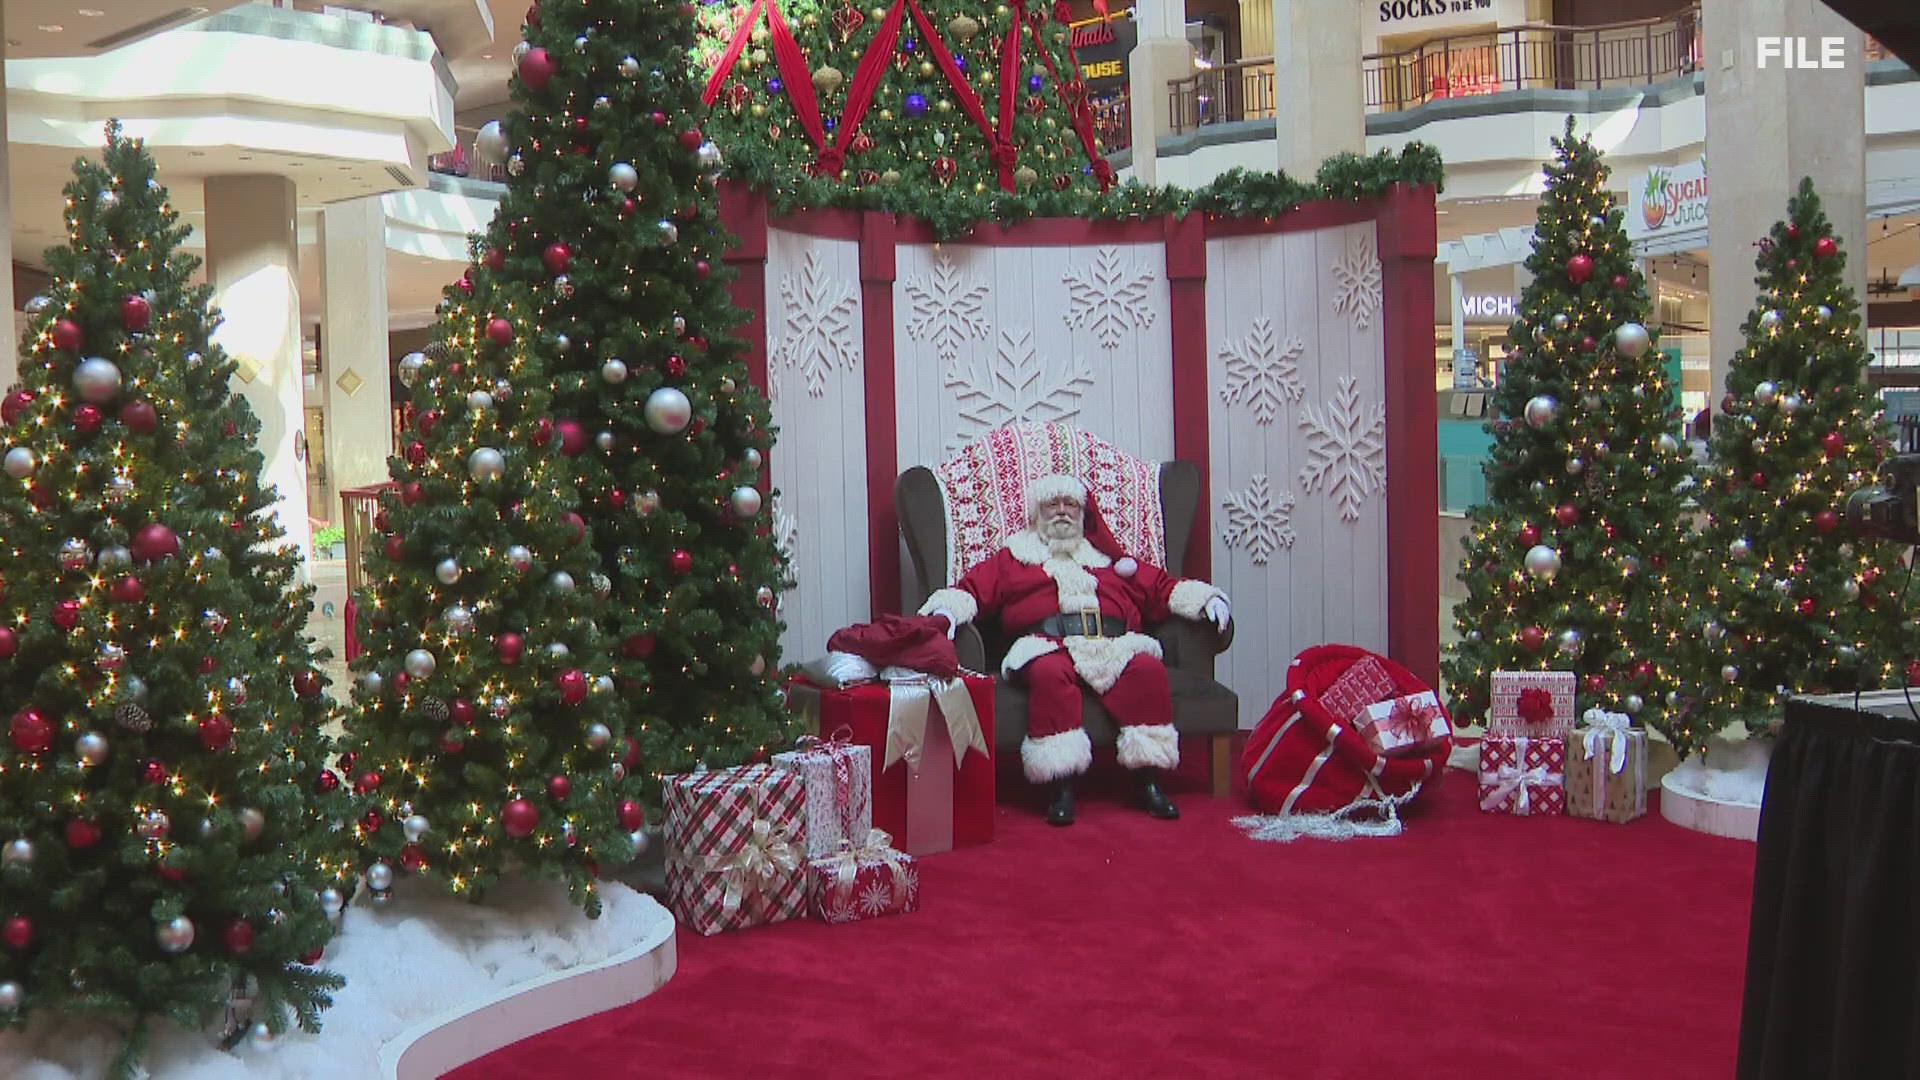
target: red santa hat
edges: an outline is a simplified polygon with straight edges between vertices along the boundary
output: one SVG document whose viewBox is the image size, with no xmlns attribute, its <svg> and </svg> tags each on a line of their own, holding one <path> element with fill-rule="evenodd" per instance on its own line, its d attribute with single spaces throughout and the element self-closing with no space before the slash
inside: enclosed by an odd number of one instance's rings
<svg viewBox="0 0 1920 1080">
<path fill-rule="evenodd" d="M 1128 555 L 1099 510 L 1093 492 L 1081 479 L 1067 474 L 1054 474 L 1036 480 L 1028 486 L 1026 493 L 1029 524 L 1036 519 L 1042 504 L 1057 498 L 1072 498 L 1083 506 L 1084 535 L 1089 544 L 1112 561 L 1117 571 L 1124 576 L 1130 576 L 1137 567 L 1137 562 Z"/>
</svg>

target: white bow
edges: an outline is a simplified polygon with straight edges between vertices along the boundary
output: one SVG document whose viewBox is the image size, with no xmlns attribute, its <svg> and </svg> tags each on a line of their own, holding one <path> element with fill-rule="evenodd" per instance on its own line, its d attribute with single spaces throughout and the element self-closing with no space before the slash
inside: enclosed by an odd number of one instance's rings
<svg viewBox="0 0 1920 1080">
<path fill-rule="evenodd" d="M 1626 768 L 1631 718 L 1625 714 L 1608 712 L 1597 708 L 1590 708 L 1581 718 L 1587 726 L 1583 733 L 1583 745 L 1586 757 L 1593 760 L 1598 754 L 1601 743 L 1611 741 L 1608 763 L 1611 773 L 1620 773 Z"/>
</svg>

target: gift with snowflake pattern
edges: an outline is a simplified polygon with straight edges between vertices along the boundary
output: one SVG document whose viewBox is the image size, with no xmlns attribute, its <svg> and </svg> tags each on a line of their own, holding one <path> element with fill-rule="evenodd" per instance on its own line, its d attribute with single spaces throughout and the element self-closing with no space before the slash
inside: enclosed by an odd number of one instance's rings
<svg viewBox="0 0 1920 1080">
<path fill-rule="evenodd" d="M 809 913 L 822 921 L 835 924 L 919 911 L 918 870 L 912 857 L 892 847 L 888 833 L 872 829 L 861 846 L 844 845 L 836 856 L 812 860 L 808 866 L 807 892 Z"/>
</svg>

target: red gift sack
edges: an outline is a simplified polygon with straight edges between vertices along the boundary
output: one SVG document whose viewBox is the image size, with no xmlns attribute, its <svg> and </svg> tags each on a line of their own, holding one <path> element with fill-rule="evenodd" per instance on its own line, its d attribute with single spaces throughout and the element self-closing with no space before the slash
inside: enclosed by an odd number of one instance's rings
<svg viewBox="0 0 1920 1080">
<path fill-rule="evenodd" d="M 1250 798 L 1263 813 L 1282 815 L 1334 815 L 1370 806 L 1386 810 L 1408 803 L 1445 765 L 1452 747 L 1451 737 L 1440 739 L 1417 756 L 1383 756 L 1375 751 L 1363 733 L 1348 719 L 1335 716 L 1321 698 L 1355 664 L 1371 662 L 1386 672 L 1398 697 L 1432 690 L 1396 662 L 1351 645 L 1321 645 L 1304 650 L 1288 668 L 1286 689 L 1248 737 L 1241 759 Z"/>
</svg>

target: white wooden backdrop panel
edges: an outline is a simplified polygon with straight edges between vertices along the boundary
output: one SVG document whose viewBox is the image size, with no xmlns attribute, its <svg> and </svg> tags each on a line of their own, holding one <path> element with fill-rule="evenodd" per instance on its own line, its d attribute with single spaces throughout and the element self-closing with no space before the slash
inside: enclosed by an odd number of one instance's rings
<svg viewBox="0 0 1920 1080">
<path fill-rule="evenodd" d="M 776 532 L 791 555 L 795 587 L 782 598 L 783 656 L 799 662 L 824 655 L 828 636 L 838 628 L 870 620 L 870 579 L 867 543 L 866 427 L 858 243 L 771 229 L 768 235 L 766 316 L 771 413 L 780 435 L 769 461 L 769 476 L 781 493 L 775 508 Z"/>
<path fill-rule="evenodd" d="M 905 244 L 896 249 L 895 332 L 898 461 L 901 469 L 938 463 L 963 444 L 1002 424 L 1021 420 L 1057 421 L 1092 433 L 1145 460 L 1164 461 L 1173 454 L 1171 332 L 1163 244 L 1149 243 L 1040 247 Z"/>
<path fill-rule="evenodd" d="M 1284 687 L 1287 661 L 1311 644 L 1348 643 L 1385 653 L 1387 645 L 1384 354 L 1375 225 L 1368 223 L 1329 229 L 1211 240 L 1208 244 L 1207 319 L 1213 579 L 1233 600 L 1237 640 L 1219 660 L 1218 677 L 1240 695 L 1242 727 L 1252 727 Z"/>
</svg>

